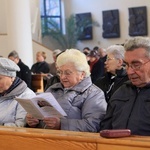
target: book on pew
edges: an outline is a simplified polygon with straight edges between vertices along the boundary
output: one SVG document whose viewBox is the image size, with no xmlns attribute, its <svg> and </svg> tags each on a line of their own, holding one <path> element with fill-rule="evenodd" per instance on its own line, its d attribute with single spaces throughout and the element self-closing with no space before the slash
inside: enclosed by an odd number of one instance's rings
<svg viewBox="0 0 150 150">
<path fill-rule="evenodd" d="M 17 97 L 15 98 L 18 102 L 27 112 L 28 113 L 32 115 L 34 117 L 41 120 L 46 117 L 53 117 L 51 116 L 62 117 L 67 116 L 67 114 L 65 112 L 54 97 L 50 92 L 46 93 L 43 93 L 39 94 L 34 97 L 30 98 L 21 98 Z"/>
<path fill-rule="evenodd" d="M 108 129 L 110 130 L 107 129 L 105 130 L 100 131 L 100 136 L 108 138 L 113 138 L 126 137 L 131 135 L 131 130 L 129 129 Z"/>
</svg>

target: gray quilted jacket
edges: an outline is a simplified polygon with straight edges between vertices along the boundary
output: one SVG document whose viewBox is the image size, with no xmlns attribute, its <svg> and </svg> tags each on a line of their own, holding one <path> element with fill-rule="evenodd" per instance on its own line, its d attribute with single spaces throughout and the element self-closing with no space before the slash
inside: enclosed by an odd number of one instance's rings
<svg viewBox="0 0 150 150">
<path fill-rule="evenodd" d="M 9 93 L 4 95 L 5 96 L 0 96 L 0 125 L 15 127 L 21 127 L 25 126 L 25 120 L 26 112 L 16 100 L 14 99 L 16 96 L 21 97 L 25 97 L 27 98 L 35 96 L 35 93 L 27 87 L 26 83 L 24 81 L 18 85 Z"/>
<path fill-rule="evenodd" d="M 67 114 L 67 118 L 61 118 L 61 130 L 81 131 L 86 132 L 97 132 L 101 129 L 99 125 L 105 114 L 107 105 L 105 99 L 103 91 L 101 90 L 91 82 L 91 79 L 92 78 L 88 77 L 83 80 L 77 85 L 72 88 L 68 89 L 64 89 L 61 83 L 57 83 L 49 87 L 46 92 L 51 92 L 57 100 Z"/>
</svg>

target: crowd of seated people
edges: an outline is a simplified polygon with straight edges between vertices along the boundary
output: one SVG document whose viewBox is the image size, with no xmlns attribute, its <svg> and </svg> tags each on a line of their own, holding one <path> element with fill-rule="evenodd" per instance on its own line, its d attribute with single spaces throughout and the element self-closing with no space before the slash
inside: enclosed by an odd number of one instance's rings
<svg viewBox="0 0 150 150">
<path fill-rule="evenodd" d="M 149 122 L 150 114 L 150 99 L 149 101 L 150 93 L 150 38 L 140 36 L 142 37 L 134 37 L 127 40 L 124 44 L 124 46 L 118 45 L 112 45 L 107 48 L 106 52 L 103 56 L 98 54 L 98 50 L 90 50 L 88 56 L 97 52 L 99 59 L 105 57 L 105 66 L 106 72 L 103 77 L 97 78 L 95 84 L 92 80 L 90 66 L 87 61 L 86 54 L 76 49 L 69 49 L 58 55 L 56 60 L 57 70 L 60 82 L 48 86 L 45 92 L 51 92 L 68 116 L 64 117 L 46 117 L 41 120 L 36 119 L 32 115 L 27 113 L 14 99 L 16 96 L 23 97 L 28 97 L 36 95 L 33 91 L 28 88 L 26 83 L 18 77 L 16 77 L 16 72 L 20 70 L 19 66 L 9 59 L 5 58 L 0 58 L 0 101 L 1 101 L 0 105 L 1 109 L 0 121 L 1 125 L 8 126 L 26 127 L 60 130 L 88 132 L 97 132 L 108 129 L 130 129 L 132 135 L 139 135 L 150 136 L 150 120 Z"/>
<path fill-rule="evenodd" d="M 88 63 L 90 67 L 91 77 L 93 83 L 94 83 L 98 80 L 97 79 L 104 76 L 105 70 L 104 63 L 106 59 L 106 54 L 104 49 L 102 48 L 97 47 L 99 46 L 95 46 L 91 51 L 89 47 L 85 47 L 83 50 L 83 52 L 86 56 Z"/>
</svg>

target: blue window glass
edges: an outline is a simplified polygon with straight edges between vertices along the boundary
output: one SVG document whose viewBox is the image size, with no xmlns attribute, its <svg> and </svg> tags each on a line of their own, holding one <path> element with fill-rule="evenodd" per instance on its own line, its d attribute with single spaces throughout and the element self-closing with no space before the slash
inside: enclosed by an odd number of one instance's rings
<svg viewBox="0 0 150 150">
<path fill-rule="evenodd" d="M 58 28 L 61 29 L 61 0 L 40 0 L 41 17 L 42 27 L 42 33 L 46 31 L 46 29 L 51 28 L 53 27 L 48 23 L 51 20 L 55 21 L 57 25 Z"/>
</svg>

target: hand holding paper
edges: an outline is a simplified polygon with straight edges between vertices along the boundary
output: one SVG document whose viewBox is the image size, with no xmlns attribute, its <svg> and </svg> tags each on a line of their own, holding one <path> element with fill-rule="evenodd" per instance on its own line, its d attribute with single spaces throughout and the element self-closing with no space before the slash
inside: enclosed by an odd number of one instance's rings
<svg viewBox="0 0 150 150">
<path fill-rule="evenodd" d="M 51 93 L 42 93 L 38 95 L 37 95 L 34 97 L 30 99 L 22 98 L 16 98 L 16 99 L 25 110 L 34 117 L 38 119 L 42 119 L 41 120 L 46 117 L 63 117 L 68 115 L 65 112 L 54 97 Z"/>
</svg>

